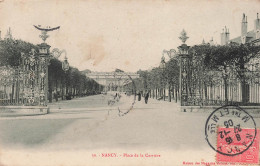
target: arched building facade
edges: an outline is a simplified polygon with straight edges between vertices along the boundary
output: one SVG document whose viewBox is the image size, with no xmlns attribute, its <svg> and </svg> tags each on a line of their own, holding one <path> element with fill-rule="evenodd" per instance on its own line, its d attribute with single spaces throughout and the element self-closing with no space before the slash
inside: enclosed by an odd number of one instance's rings
<svg viewBox="0 0 260 166">
<path fill-rule="evenodd" d="M 86 76 L 94 80 L 98 83 L 104 86 L 104 91 L 124 91 L 123 87 L 130 82 L 137 78 L 139 78 L 139 74 L 135 73 L 127 72 L 89 72 L 91 73 L 87 73 Z"/>
</svg>

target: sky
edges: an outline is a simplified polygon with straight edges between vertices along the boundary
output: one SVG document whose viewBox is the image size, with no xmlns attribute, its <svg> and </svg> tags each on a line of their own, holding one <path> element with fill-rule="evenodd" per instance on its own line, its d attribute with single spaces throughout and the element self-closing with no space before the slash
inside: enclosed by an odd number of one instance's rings
<svg viewBox="0 0 260 166">
<path fill-rule="evenodd" d="M 60 26 L 59 30 L 48 33 L 51 36 L 45 41 L 51 46 L 51 50 L 58 47 L 61 50 L 66 49 L 68 60 L 71 66 L 76 67 L 81 70 L 88 69 L 92 71 L 113 71 L 117 68 L 129 72 L 135 72 L 140 69 L 144 70 L 159 66 L 160 60 L 163 54 L 163 50 L 177 49 L 181 42 L 178 38 L 184 28 L 189 38 L 186 43 L 190 46 L 201 43 L 203 39 L 208 42 L 212 37 L 215 43 L 220 44 L 220 34 L 225 25 L 229 30 L 231 39 L 240 35 L 241 31 L 241 23 L 243 12 L 248 16 L 248 30 L 254 29 L 254 21 L 258 12 L 260 13 L 260 1 L 252 0 L 248 1 L 236 0 L 231 0 L 227 1 L 217 0 L 208 1 L 204 0 L 108 0 L 101 1 L 93 0 L 18 0 L 0 0 L 0 31 L 2 31 L 2 39 L 10 26 L 14 39 L 21 39 L 35 44 L 39 44 L 43 41 L 39 38 L 40 32 L 33 27 L 33 25 L 49 26 L 52 27 Z M 64 59 L 65 54 L 61 54 L 60 60 Z"/>
</svg>

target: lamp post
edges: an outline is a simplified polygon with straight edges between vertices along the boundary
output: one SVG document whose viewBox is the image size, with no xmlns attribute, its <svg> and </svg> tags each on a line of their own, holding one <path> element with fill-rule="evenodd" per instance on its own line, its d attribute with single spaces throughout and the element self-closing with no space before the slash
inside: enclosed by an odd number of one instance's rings
<svg viewBox="0 0 260 166">
<path fill-rule="evenodd" d="M 182 45 L 178 47 L 179 51 L 180 61 L 180 82 L 181 100 L 181 106 L 186 105 L 188 101 L 189 95 L 189 91 L 188 89 L 190 85 L 190 64 L 191 66 L 189 51 L 189 45 L 188 47 L 186 43 L 185 45 L 186 40 L 189 38 L 186 33 L 184 29 L 181 33 L 181 36 L 178 38 L 182 41 Z"/>
<path fill-rule="evenodd" d="M 67 94 L 68 90 L 67 91 L 68 87 L 68 83 L 66 82 L 69 80 L 66 80 L 67 79 L 69 78 L 66 76 L 67 75 L 68 75 L 67 71 L 69 71 L 69 65 L 67 55 L 66 57 L 65 55 L 64 60 L 62 63 L 62 68 L 64 72 L 65 70 L 65 83 L 66 84 L 65 87 L 66 85 L 65 90 L 66 95 L 65 96 L 69 95 Z M 62 98 L 64 98 L 64 89 L 62 86 Z"/>
<path fill-rule="evenodd" d="M 169 51 L 165 50 L 163 50 L 163 54 L 166 53 L 167 53 L 168 57 L 171 59 L 175 57 L 176 57 L 177 53 L 175 49 L 170 49 Z"/>
<path fill-rule="evenodd" d="M 162 69 L 163 83 L 163 98 L 165 102 L 165 71 L 166 65 L 165 58 L 163 55 L 161 59 L 160 66 L 159 65 L 160 69 Z"/>
<path fill-rule="evenodd" d="M 39 55 L 41 59 L 41 67 L 43 70 L 42 78 L 44 83 L 42 86 L 42 90 L 44 90 L 44 95 L 41 96 L 45 96 L 45 102 L 47 106 L 48 96 L 48 88 L 49 90 L 48 83 L 48 68 L 49 62 L 51 58 L 57 58 L 63 53 L 65 53 L 65 58 L 63 63 L 62 61 L 62 68 L 65 72 L 69 70 L 69 63 L 68 63 L 65 50 L 60 50 L 56 48 L 52 50 L 51 54 L 50 51 L 50 46 L 44 41 L 50 36 L 46 34 L 51 31 L 57 30 L 61 27 L 60 26 L 53 28 L 49 27 L 45 28 L 41 27 L 41 25 L 35 26 L 34 24 L 34 26 L 36 29 L 41 31 L 41 35 L 39 36 L 43 41 L 44 42 L 38 45 L 39 51 Z"/>
<path fill-rule="evenodd" d="M 65 55 L 64 61 L 62 63 L 62 68 L 66 73 L 69 69 L 69 66 L 68 59 Z"/>
<path fill-rule="evenodd" d="M 42 73 L 41 76 L 42 81 L 40 82 L 44 83 L 41 85 L 41 91 L 44 93 L 41 93 L 41 97 L 43 98 L 40 98 L 42 104 L 43 102 L 45 106 L 46 105 L 48 104 L 48 72 L 48 68 L 50 57 L 49 50 L 51 46 L 45 43 L 42 43 L 38 45 L 39 49 L 39 56 L 41 60 L 40 62 L 41 62 Z"/>
</svg>

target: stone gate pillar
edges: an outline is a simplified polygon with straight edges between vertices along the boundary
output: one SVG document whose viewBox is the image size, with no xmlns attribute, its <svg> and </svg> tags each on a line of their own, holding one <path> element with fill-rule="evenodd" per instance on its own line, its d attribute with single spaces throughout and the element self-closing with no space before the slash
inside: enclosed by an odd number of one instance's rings
<svg viewBox="0 0 260 166">
<path fill-rule="evenodd" d="M 188 38 L 189 38 L 184 30 L 181 32 L 181 36 L 179 38 L 183 43 L 182 45 L 178 47 L 179 51 L 180 61 L 180 86 L 181 102 L 181 106 L 189 105 L 188 104 L 188 98 L 190 97 L 189 92 L 191 76 L 190 66 L 191 64 L 191 57 L 189 54 L 189 46 L 186 44 L 185 43 Z"/>
<path fill-rule="evenodd" d="M 43 105 L 47 106 L 48 102 L 48 68 L 50 58 L 50 51 L 49 51 L 51 46 L 45 43 L 42 43 L 38 45 L 39 49 L 39 55 L 40 61 L 39 63 L 40 73 L 41 71 L 40 76 L 41 84 L 40 89 L 41 93 L 40 98 L 41 105 Z"/>
</svg>

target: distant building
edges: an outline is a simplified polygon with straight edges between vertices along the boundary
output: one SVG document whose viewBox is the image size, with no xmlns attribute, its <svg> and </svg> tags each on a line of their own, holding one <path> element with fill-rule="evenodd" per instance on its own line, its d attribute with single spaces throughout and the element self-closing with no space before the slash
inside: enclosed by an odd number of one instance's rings
<svg viewBox="0 0 260 166">
<path fill-rule="evenodd" d="M 226 28 L 226 25 L 224 29 L 222 29 L 221 38 L 221 45 L 224 45 L 228 43 L 229 41 L 229 29 Z"/>
<path fill-rule="evenodd" d="M 7 32 L 5 36 L 5 39 L 13 39 L 12 34 L 11 28 L 9 26 L 9 30 L 8 28 Z"/>
<path fill-rule="evenodd" d="M 209 44 L 212 46 L 215 45 L 213 38 L 213 36 L 210 41 L 209 40 Z"/>
<path fill-rule="evenodd" d="M 203 39 L 201 44 L 204 45 L 208 44 L 212 46 L 217 45 L 217 44 L 218 43 L 214 42 L 213 37 L 212 37 L 209 42 L 205 42 L 205 40 Z"/>
<path fill-rule="evenodd" d="M 240 44 L 251 43 L 249 42 L 255 43 L 258 45 L 260 45 L 260 22 L 259 15 L 257 12 L 257 17 L 254 22 L 254 29 L 250 31 L 248 31 L 248 26 L 247 17 L 244 13 L 243 15 L 241 25 L 241 35 L 233 39 L 229 40 L 229 30 L 225 27 L 222 32 L 221 35 L 221 45 L 224 45 L 229 43 L 232 42 Z"/>
<path fill-rule="evenodd" d="M 139 78 L 139 74 L 127 72 L 124 72 L 120 70 L 121 71 L 117 70 L 114 72 L 94 72 L 86 73 L 86 76 L 94 80 L 98 83 L 104 86 L 105 87 L 105 91 L 122 91 L 122 87 L 126 84 L 127 84 L 133 80 L 130 79 L 134 79 Z"/>
</svg>

